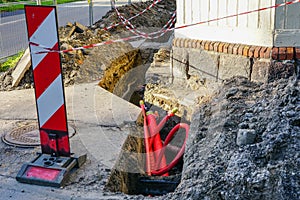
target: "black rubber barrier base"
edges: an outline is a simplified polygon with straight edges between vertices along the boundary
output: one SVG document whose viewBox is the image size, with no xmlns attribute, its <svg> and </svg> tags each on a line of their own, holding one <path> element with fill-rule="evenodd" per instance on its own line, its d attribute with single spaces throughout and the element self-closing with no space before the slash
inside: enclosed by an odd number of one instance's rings
<svg viewBox="0 0 300 200">
<path fill-rule="evenodd" d="M 64 186 L 67 180 L 72 169 L 81 167 L 85 163 L 86 159 L 86 155 L 78 157 L 56 157 L 46 154 L 40 154 L 36 159 L 29 163 L 25 163 L 20 170 L 17 175 L 16 180 L 23 183 L 39 185 L 45 186 L 60 187 Z"/>
</svg>

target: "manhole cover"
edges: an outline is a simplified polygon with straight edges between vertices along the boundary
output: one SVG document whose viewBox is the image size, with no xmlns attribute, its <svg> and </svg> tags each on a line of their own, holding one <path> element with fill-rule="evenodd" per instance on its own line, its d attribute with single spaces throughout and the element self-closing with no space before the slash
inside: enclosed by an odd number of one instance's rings
<svg viewBox="0 0 300 200">
<path fill-rule="evenodd" d="M 30 123 L 32 124 L 25 125 L 12 130 L 11 132 L 7 133 L 2 136 L 2 140 L 4 143 L 18 147 L 32 147 L 39 146 L 40 144 L 40 138 L 38 124 L 36 123 Z M 76 132 L 74 128 L 70 126 L 68 126 L 69 134 L 70 138 L 75 135 Z"/>
</svg>

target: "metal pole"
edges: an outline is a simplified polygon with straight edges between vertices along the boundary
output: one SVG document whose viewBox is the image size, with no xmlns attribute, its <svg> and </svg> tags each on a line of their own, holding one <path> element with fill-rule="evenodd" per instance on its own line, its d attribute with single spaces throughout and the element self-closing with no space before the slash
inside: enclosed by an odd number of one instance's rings
<svg viewBox="0 0 300 200">
<path fill-rule="evenodd" d="M 57 6 L 57 0 L 53 0 L 53 5 L 56 6 Z"/>
<path fill-rule="evenodd" d="M 131 4 L 131 0 L 128 0 L 128 4 Z"/>
<path fill-rule="evenodd" d="M 41 5 L 41 0 L 37 0 L 36 3 L 37 1 L 37 5 Z"/>
<path fill-rule="evenodd" d="M 93 4 L 92 0 L 88 0 L 89 8 L 89 20 L 90 28 L 93 24 Z"/>
</svg>

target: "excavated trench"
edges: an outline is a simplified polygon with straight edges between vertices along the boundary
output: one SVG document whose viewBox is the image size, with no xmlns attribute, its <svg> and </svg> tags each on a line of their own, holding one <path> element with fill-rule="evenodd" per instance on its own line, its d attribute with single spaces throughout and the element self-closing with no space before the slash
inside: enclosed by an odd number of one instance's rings
<svg viewBox="0 0 300 200">
<path fill-rule="evenodd" d="M 162 195 L 174 191 L 180 182 L 183 163 L 182 157 L 173 169 L 169 170 L 169 176 L 148 176 L 146 172 L 146 160 L 143 123 L 143 118 L 141 113 L 135 125 L 131 127 L 130 133 L 123 145 L 121 151 L 108 180 L 105 188 L 113 192 L 122 192 L 127 194 L 136 195 L 140 194 L 145 195 Z M 121 54 L 112 61 L 109 67 L 104 71 L 103 76 L 99 83 L 99 86 L 132 103 L 139 107 L 139 101 L 143 99 L 145 84 L 145 74 L 151 63 L 155 50 L 151 49 L 143 49 L 145 50 L 132 51 Z M 173 160 L 183 144 L 185 136 L 184 130 L 179 129 L 166 149 L 165 154 L 168 165 Z M 174 115 L 165 125 L 160 132 L 161 138 L 163 142 L 167 135 L 176 124 L 184 120 Z M 146 102 L 146 107 L 158 115 L 157 123 L 168 113 L 157 106 L 150 105 Z"/>
</svg>

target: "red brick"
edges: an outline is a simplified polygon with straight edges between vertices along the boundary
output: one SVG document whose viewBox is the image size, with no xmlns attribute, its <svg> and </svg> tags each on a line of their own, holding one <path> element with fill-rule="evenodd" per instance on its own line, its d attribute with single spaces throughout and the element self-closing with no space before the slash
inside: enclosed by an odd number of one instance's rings
<svg viewBox="0 0 300 200">
<path fill-rule="evenodd" d="M 260 53 L 263 47 L 255 47 L 254 53 L 253 57 L 256 58 L 262 57 L 260 55 Z"/>
<path fill-rule="evenodd" d="M 284 47 L 280 47 L 279 50 L 279 60 L 286 60 L 286 48 Z"/>
<path fill-rule="evenodd" d="M 238 53 L 238 49 L 240 45 L 239 44 L 235 44 L 233 47 L 233 51 L 232 54 L 237 55 Z"/>
<path fill-rule="evenodd" d="M 234 44 L 229 44 L 228 49 L 228 54 L 233 54 L 233 48 Z"/>
<path fill-rule="evenodd" d="M 256 46 L 250 46 L 249 52 L 248 55 L 250 57 L 254 57 L 254 54 Z"/>
<path fill-rule="evenodd" d="M 184 39 L 184 48 L 189 48 L 190 47 L 190 43 L 191 39 Z"/>
<path fill-rule="evenodd" d="M 221 52 L 222 54 L 223 50 L 225 43 L 220 43 L 218 48 L 218 52 Z"/>
<path fill-rule="evenodd" d="M 217 42 L 213 44 L 213 51 L 217 52 L 219 44 L 221 43 L 219 42 Z"/>
<path fill-rule="evenodd" d="M 174 38 L 172 41 L 172 46 L 175 46 L 176 48 L 176 44 L 177 38 Z"/>
<path fill-rule="evenodd" d="M 228 53 L 229 43 L 225 43 L 223 49 L 223 53 Z"/>
<path fill-rule="evenodd" d="M 243 50 L 243 56 L 247 56 L 248 58 L 249 54 L 249 51 L 250 47 L 246 45 Z"/>
<path fill-rule="evenodd" d="M 202 40 L 197 40 L 196 45 L 196 47 L 194 48 L 200 49 L 201 47 Z"/>
<path fill-rule="evenodd" d="M 294 48 L 292 47 L 287 47 L 286 52 L 286 58 L 287 60 L 291 60 L 294 59 Z"/>
<path fill-rule="evenodd" d="M 209 50 L 210 41 L 209 43 L 209 41 L 205 41 L 204 48 L 205 50 Z"/>
<path fill-rule="evenodd" d="M 205 49 L 205 42 L 207 41 L 202 40 L 201 44 L 201 48 L 204 49 Z"/>
<path fill-rule="evenodd" d="M 178 47 L 182 48 L 183 46 L 184 39 L 183 38 L 179 38 L 177 42 L 178 46 Z"/>
<path fill-rule="evenodd" d="M 240 45 L 238 49 L 238 53 L 239 55 L 243 55 L 243 51 L 245 47 L 245 45 Z"/>
<path fill-rule="evenodd" d="M 273 47 L 272 50 L 272 59 L 274 60 L 278 60 L 279 56 L 279 48 L 277 47 Z"/>
<path fill-rule="evenodd" d="M 265 51 L 263 59 L 264 58 L 268 59 L 272 57 L 271 56 L 272 48 L 271 47 L 267 47 L 266 51 Z"/>
<path fill-rule="evenodd" d="M 215 50 L 214 49 L 214 43 L 216 42 L 210 42 L 209 49 L 211 51 Z"/>
<path fill-rule="evenodd" d="M 295 48 L 295 51 L 296 59 L 300 59 L 300 48 Z"/>
<path fill-rule="evenodd" d="M 191 43 L 191 48 L 196 48 L 196 46 L 197 40 L 193 39 Z"/>
<path fill-rule="evenodd" d="M 267 50 L 267 47 L 262 47 L 259 53 L 259 57 L 262 58 L 264 58 L 264 55 Z"/>
</svg>

